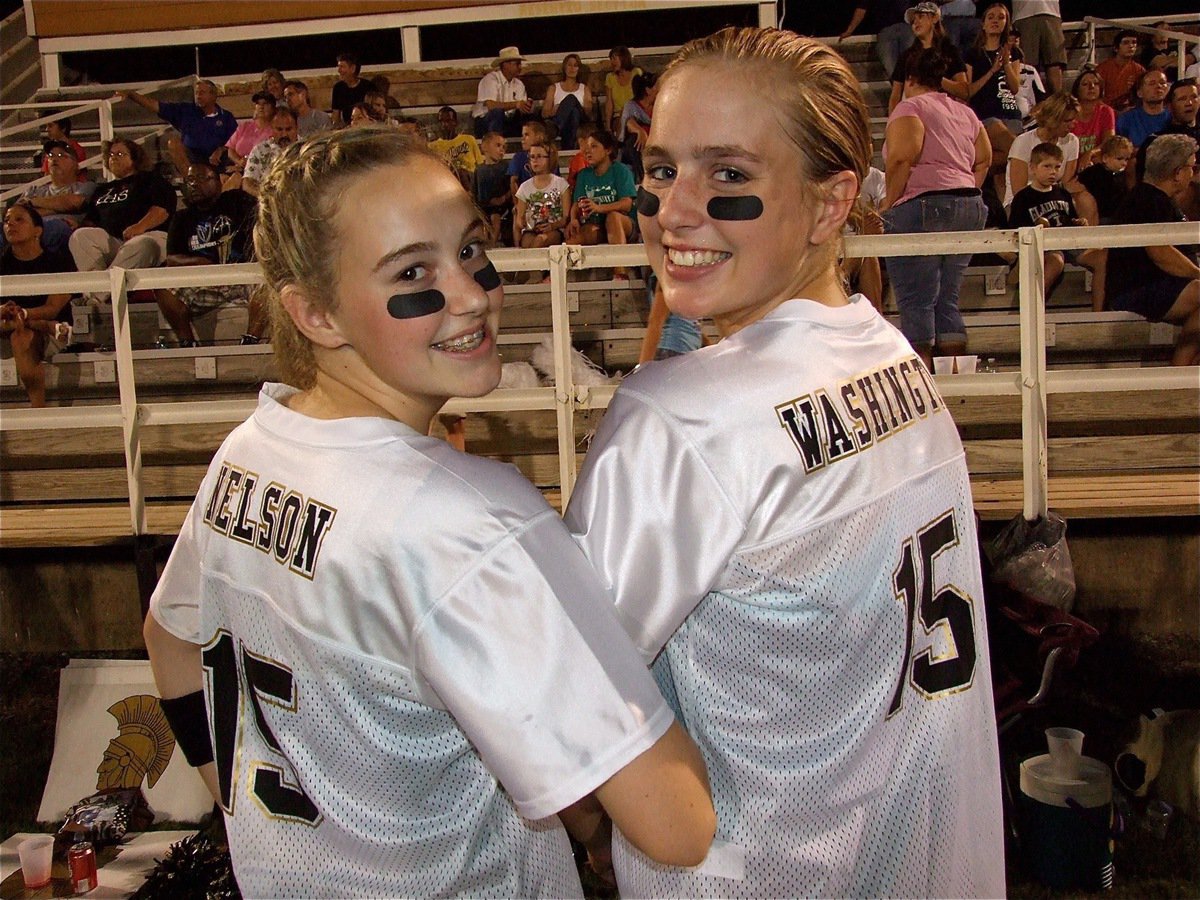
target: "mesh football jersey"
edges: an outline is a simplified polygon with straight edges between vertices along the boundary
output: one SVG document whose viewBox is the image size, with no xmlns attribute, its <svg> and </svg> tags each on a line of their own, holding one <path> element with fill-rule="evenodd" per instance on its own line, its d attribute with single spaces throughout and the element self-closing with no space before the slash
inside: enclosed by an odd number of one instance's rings
<svg viewBox="0 0 1200 900">
<path fill-rule="evenodd" d="M 618 622 L 593 572 L 554 512 L 514 468 L 464 455 L 397 422 L 367 418 L 319 422 L 277 403 L 290 389 L 268 384 L 253 417 L 233 431 L 215 457 L 152 600 L 152 614 L 172 634 L 203 646 L 205 690 L 235 873 L 245 896 L 579 896 L 581 890 L 565 832 L 552 814 L 592 790 L 655 742 L 673 716 Z"/>
<path fill-rule="evenodd" d="M 614 594 L 619 616 L 654 671 L 706 760 L 718 818 L 717 840 L 704 865 L 687 870 L 658 866 L 616 836 L 613 855 L 623 896 L 1001 896 L 1005 891 L 998 763 L 980 572 L 968 475 L 957 431 L 933 383 L 903 338 L 860 297 L 843 308 L 794 299 L 716 346 L 643 368 L 623 382 L 599 427 L 568 509 L 566 522 Z"/>
</svg>

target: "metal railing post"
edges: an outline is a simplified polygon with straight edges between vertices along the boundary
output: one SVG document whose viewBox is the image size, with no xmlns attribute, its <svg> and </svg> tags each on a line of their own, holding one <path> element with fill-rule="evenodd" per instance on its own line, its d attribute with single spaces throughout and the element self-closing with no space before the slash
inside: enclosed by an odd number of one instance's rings
<svg viewBox="0 0 1200 900">
<path fill-rule="evenodd" d="M 147 530 L 144 490 L 142 482 L 142 467 L 136 386 L 134 378 L 130 315 L 128 301 L 125 269 L 114 267 L 109 270 L 115 341 L 117 377 L 126 463 L 132 529 L 135 536 L 145 534 Z"/>
<path fill-rule="evenodd" d="M 113 175 L 109 169 L 107 158 L 103 150 L 104 146 L 112 141 L 114 137 L 112 100 L 104 100 L 98 105 L 99 129 L 102 145 L 101 149 L 103 174 L 106 180 L 113 180 Z"/>
<path fill-rule="evenodd" d="M 1088 64 L 1095 65 L 1096 53 L 1096 30 L 1095 23 L 1088 21 L 1087 26 L 1088 58 Z"/>
<path fill-rule="evenodd" d="M 1048 484 L 1044 275 L 1044 229 L 1040 227 L 1020 228 L 1018 252 L 1020 320 L 1021 371 L 1023 512 L 1026 519 L 1033 520 L 1048 512 Z"/>
<path fill-rule="evenodd" d="M 551 287 L 550 291 L 555 382 L 555 407 L 556 411 L 560 485 L 562 508 L 566 507 L 576 479 L 575 441 L 574 437 L 575 389 L 573 381 L 571 353 L 572 348 L 567 291 L 567 271 L 579 252 L 579 247 L 560 245 L 549 248 Z"/>
</svg>

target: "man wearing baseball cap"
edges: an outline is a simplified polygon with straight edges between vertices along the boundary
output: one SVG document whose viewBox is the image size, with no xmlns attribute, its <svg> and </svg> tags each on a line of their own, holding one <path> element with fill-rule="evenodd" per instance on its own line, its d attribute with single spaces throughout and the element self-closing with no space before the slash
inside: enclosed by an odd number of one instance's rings
<svg viewBox="0 0 1200 900">
<path fill-rule="evenodd" d="M 502 48 L 492 63 L 492 70 L 481 79 L 478 86 L 476 102 L 473 107 L 474 129 L 477 139 L 490 131 L 496 131 L 514 137 L 520 134 L 523 119 L 533 112 L 533 103 L 528 99 L 525 87 L 519 76 L 524 58 L 516 46 Z"/>
</svg>

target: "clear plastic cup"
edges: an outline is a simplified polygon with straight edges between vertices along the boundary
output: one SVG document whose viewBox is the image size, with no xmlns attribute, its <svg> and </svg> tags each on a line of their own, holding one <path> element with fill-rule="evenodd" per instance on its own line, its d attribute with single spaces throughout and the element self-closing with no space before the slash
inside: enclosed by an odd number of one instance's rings
<svg viewBox="0 0 1200 900">
<path fill-rule="evenodd" d="M 951 356 L 933 357 L 934 369 L 935 375 L 948 375 L 953 373 L 954 367 L 955 357 Z"/>
<path fill-rule="evenodd" d="M 53 835 L 37 835 L 21 842 L 17 849 L 26 888 L 31 890 L 43 887 L 50 882 L 54 841 Z"/>
<path fill-rule="evenodd" d="M 1081 762 L 1084 733 L 1076 729 L 1063 727 L 1051 727 L 1045 731 L 1053 771 L 1058 778 L 1074 779 L 1079 776 Z"/>
<path fill-rule="evenodd" d="M 979 359 L 978 355 L 961 355 L 955 357 L 956 365 L 956 369 L 959 374 L 972 374 L 977 372 Z"/>
</svg>

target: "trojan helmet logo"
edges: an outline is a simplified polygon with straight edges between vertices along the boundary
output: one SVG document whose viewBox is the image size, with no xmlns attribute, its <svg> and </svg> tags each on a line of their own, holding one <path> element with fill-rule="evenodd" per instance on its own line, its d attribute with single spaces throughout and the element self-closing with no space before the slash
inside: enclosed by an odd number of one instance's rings
<svg viewBox="0 0 1200 900">
<path fill-rule="evenodd" d="M 175 740 L 157 697 L 143 694 L 130 696 L 115 703 L 106 710 L 117 720 L 118 736 L 110 740 L 97 771 L 97 790 L 139 787 L 145 777 L 148 787 L 153 788 L 167 766 L 174 750 Z"/>
</svg>

